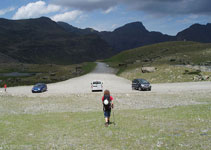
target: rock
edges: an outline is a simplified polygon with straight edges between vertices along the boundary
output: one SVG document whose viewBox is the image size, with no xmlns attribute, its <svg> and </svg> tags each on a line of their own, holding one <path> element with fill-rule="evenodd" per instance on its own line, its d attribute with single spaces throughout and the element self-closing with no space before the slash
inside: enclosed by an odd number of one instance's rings
<svg viewBox="0 0 211 150">
<path fill-rule="evenodd" d="M 46 80 L 50 77 L 47 76 L 43 76 L 45 77 L 42 77 L 42 79 Z"/>
<path fill-rule="evenodd" d="M 117 65 L 120 67 L 124 67 L 122 66 L 127 67 L 127 64 L 122 63 L 122 64 Z"/>
<path fill-rule="evenodd" d="M 172 58 L 168 61 L 173 62 L 177 61 L 175 60 L 177 59 Z"/>
<path fill-rule="evenodd" d="M 141 69 L 143 74 L 144 73 L 149 73 L 157 71 L 156 70 L 156 68 L 154 67 L 142 67 Z"/>
<path fill-rule="evenodd" d="M 136 60 L 136 63 L 140 63 L 141 61 L 140 60 Z"/>
<path fill-rule="evenodd" d="M 50 73 L 50 76 L 55 76 L 57 74 L 55 73 Z"/>
<path fill-rule="evenodd" d="M 143 62 L 150 62 L 150 59 L 144 59 Z"/>
<path fill-rule="evenodd" d="M 194 81 L 208 80 L 210 77 L 206 75 L 205 76 L 197 75 L 198 76 L 194 76 Z"/>
<path fill-rule="evenodd" d="M 206 76 L 202 76 L 202 80 L 208 80 L 209 78 L 209 76 L 205 75 Z"/>
</svg>

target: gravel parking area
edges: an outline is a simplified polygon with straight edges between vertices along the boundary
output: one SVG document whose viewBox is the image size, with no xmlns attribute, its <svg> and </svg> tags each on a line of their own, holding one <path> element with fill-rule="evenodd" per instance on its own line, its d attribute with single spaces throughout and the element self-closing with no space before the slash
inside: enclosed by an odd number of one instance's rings
<svg viewBox="0 0 211 150">
<path fill-rule="evenodd" d="M 52 84 L 48 84 L 48 91 L 43 93 L 39 93 L 33 94 L 31 91 L 32 86 L 11 87 L 7 89 L 8 93 L 5 93 L 3 88 L 0 89 L 0 114 L 8 114 L 12 113 L 16 114 L 25 113 L 30 113 L 30 114 L 46 112 L 67 112 L 90 111 L 98 111 L 102 109 L 100 97 L 104 94 L 101 92 L 91 92 L 91 80 L 99 80 L 103 81 L 104 89 L 109 89 L 111 93 L 115 100 L 115 108 L 119 110 L 122 109 L 134 109 L 157 108 L 166 108 L 181 105 L 192 105 L 199 104 L 210 103 L 211 91 L 211 82 L 198 82 L 176 83 L 154 84 L 152 86 L 152 91 L 137 91 L 131 89 L 131 81 L 122 78 L 115 75 L 115 70 L 109 67 L 103 63 L 98 63 L 97 67 L 93 72 L 83 76 L 62 82 Z"/>
</svg>

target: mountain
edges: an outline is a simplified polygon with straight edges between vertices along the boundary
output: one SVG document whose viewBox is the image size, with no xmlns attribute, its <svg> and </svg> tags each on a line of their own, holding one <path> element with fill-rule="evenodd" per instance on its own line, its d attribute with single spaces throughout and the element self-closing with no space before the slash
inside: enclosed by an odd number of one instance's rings
<svg viewBox="0 0 211 150">
<path fill-rule="evenodd" d="M 91 28 L 81 29 L 68 24 L 69 23 L 61 22 L 57 22 L 59 25 L 67 31 L 71 33 L 74 33 L 80 35 L 94 34 L 98 34 L 99 32 Z"/>
<path fill-rule="evenodd" d="M 45 17 L 42 17 L 37 19 L 15 20 L 0 19 L 0 52 L 1 56 L 6 56 L 12 60 L 18 60 L 19 62 L 34 63 L 44 63 L 67 64 L 78 63 L 86 61 L 94 61 L 98 59 L 106 58 L 112 55 L 112 50 L 109 45 L 96 34 L 88 35 L 80 35 L 73 33 L 68 32 L 63 28 L 55 22 L 50 19 Z"/>
<path fill-rule="evenodd" d="M 194 24 L 188 28 L 180 32 L 176 35 L 177 39 L 178 40 L 182 40 L 193 41 L 207 43 L 211 43 L 211 24 L 209 23 L 205 25 L 195 24 Z"/>
<path fill-rule="evenodd" d="M 163 33 L 157 32 L 149 32 L 144 26 L 141 22 L 134 22 L 125 25 L 121 27 L 116 29 L 112 32 L 101 32 L 100 35 L 103 39 L 109 43 L 115 50 L 117 52 L 121 52 L 121 51 L 130 49 L 146 45 L 155 44 L 153 43 L 158 43 L 166 41 L 171 41 L 175 40 L 175 38 L 171 36 L 162 34 Z"/>
<path fill-rule="evenodd" d="M 115 53 L 118 53 L 122 51 L 142 46 L 162 42 L 168 41 L 172 41 L 176 40 L 176 38 L 172 36 L 161 34 L 163 33 L 157 32 L 149 32 L 144 26 L 141 22 L 135 22 L 127 24 L 121 27 L 116 29 L 112 32 L 108 32 L 106 31 L 100 32 L 95 30 L 91 28 L 81 29 L 74 27 L 66 23 L 62 22 L 57 23 L 67 31 L 80 35 L 92 34 L 96 34 L 100 36 L 103 39 L 114 49 Z"/>
</svg>

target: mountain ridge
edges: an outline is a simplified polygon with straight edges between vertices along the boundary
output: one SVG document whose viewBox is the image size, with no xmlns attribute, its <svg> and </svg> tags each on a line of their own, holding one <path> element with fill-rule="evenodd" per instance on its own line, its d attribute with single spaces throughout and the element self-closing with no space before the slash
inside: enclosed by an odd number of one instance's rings
<svg viewBox="0 0 211 150">
<path fill-rule="evenodd" d="M 211 43 L 211 24 L 207 23 L 206 25 L 196 24 L 191 25 L 190 27 L 180 32 L 176 35 L 172 36 L 156 31 L 148 31 L 145 27 L 142 22 L 139 21 L 126 24 L 111 31 L 100 31 L 90 28 L 81 29 L 64 22 L 55 22 L 46 17 L 41 17 L 34 19 L 11 20 L 0 18 L 0 50 L 1 58 L 4 56 L 8 58 L 4 60 L 12 60 L 27 63 L 44 63 L 67 64 L 78 63 L 86 61 L 94 61 L 98 59 L 104 59 L 109 57 L 122 51 L 139 47 L 163 42 L 174 41 L 191 41 L 207 43 Z"/>
<path fill-rule="evenodd" d="M 73 33 L 69 33 L 60 26 L 55 22 L 50 19 L 45 17 L 35 19 L 15 20 L 0 19 L 0 53 L 7 56 L 20 62 L 27 63 L 47 63 L 64 64 L 68 64 L 79 63 L 87 61 L 93 61 L 107 57 L 111 56 L 112 52 L 110 46 L 97 35 L 89 35 L 79 36 Z"/>
</svg>

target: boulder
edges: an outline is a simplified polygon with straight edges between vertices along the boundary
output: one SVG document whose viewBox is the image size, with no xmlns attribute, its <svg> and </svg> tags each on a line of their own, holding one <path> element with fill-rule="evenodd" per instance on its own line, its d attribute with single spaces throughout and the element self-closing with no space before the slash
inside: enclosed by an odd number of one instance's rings
<svg viewBox="0 0 211 150">
<path fill-rule="evenodd" d="M 205 75 L 206 76 L 199 75 L 195 75 L 197 76 L 194 76 L 193 80 L 196 81 L 208 80 L 209 78 L 209 76 Z"/>
<path fill-rule="evenodd" d="M 141 69 L 143 74 L 144 73 L 149 73 L 157 71 L 156 70 L 156 68 L 154 67 L 142 67 Z"/>
<path fill-rule="evenodd" d="M 205 75 L 206 76 L 202 76 L 202 80 L 208 80 L 209 78 L 209 76 Z"/>
<path fill-rule="evenodd" d="M 56 76 L 56 73 L 50 73 L 50 76 Z"/>
</svg>

